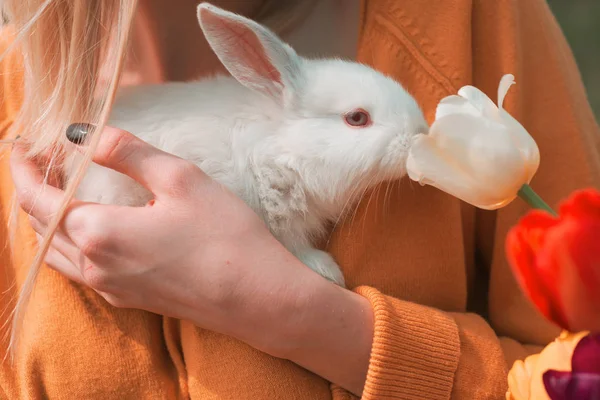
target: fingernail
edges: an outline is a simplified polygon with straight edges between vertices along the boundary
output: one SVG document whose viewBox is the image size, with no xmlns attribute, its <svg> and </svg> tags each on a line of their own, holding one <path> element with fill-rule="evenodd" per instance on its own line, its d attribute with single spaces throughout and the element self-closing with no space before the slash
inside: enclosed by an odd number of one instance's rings
<svg viewBox="0 0 600 400">
<path fill-rule="evenodd" d="M 78 145 L 83 144 L 88 134 L 88 133 L 92 133 L 95 126 L 91 124 L 85 123 L 74 123 L 69 126 L 66 131 L 66 136 L 69 141 Z"/>
</svg>

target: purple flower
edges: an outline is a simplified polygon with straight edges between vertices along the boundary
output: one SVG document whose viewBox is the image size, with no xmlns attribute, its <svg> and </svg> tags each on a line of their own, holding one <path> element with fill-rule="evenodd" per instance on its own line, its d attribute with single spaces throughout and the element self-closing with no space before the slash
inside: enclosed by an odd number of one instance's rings
<svg viewBox="0 0 600 400">
<path fill-rule="evenodd" d="M 544 385 L 548 395 L 553 400 L 600 400 L 600 334 L 592 334 L 581 339 L 575 348 L 573 354 L 571 361 L 572 371 L 563 371 L 549 370 L 544 373 L 543 378 Z"/>
</svg>

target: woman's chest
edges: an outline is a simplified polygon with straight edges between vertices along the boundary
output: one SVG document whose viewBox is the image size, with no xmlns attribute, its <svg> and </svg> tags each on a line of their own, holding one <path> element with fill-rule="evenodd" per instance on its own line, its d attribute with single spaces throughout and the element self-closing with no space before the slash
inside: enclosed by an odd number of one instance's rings
<svg viewBox="0 0 600 400">
<path fill-rule="evenodd" d="M 405 179 L 388 185 L 384 185 L 365 195 L 360 203 L 344 220 L 339 222 L 325 241 L 325 247 L 334 257 L 342 269 L 349 288 L 365 285 L 374 287 L 386 294 L 405 300 L 450 311 L 460 311 L 466 309 L 467 285 L 467 270 L 473 256 L 468 239 L 474 230 L 464 215 L 465 210 L 459 201 L 435 189 L 424 187 Z"/>
</svg>

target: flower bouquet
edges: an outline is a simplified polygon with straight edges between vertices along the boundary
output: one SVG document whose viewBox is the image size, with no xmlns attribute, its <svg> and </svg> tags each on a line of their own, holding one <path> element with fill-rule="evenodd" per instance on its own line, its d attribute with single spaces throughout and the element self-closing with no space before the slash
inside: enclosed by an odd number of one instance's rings
<svg viewBox="0 0 600 400">
<path fill-rule="evenodd" d="M 575 192 L 562 203 L 558 214 L 542 200 L 529 185 L 538 168 L 540 160 L 539 150 L 534 140 L 519 122 L 503 109 L 503 101 L 514 80 L 513 75 L 505 75 L 500 82 L 498 90 L 498 106 L 478 88 L 470 86 L 461 87 L 457 95 L 448 96 L 439 103 L 430 132 L 416 137 L 409 154 L 407 165 L 409 177 L 423 185 L 431 185 L 479 208 L 493 210 L 506 206 L 519 196 L 534 208 L 509 231 L 506 241 L 507 258 L 522 291 L 544 316 L 562 328 L 563 332 L 540 353 L 515 362 L 508 376 L 507 400 L 572 400 L 600 399 L 600 192 L 591 188 Z"/>
</svg>

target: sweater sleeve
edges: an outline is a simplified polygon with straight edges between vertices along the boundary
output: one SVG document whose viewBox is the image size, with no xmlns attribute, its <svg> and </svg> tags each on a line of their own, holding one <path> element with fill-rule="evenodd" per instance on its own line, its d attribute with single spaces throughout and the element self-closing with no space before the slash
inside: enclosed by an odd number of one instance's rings
<svg viewBox="0 0 600 400">
<path fill-rule="evenodd" d="M 503 398 L 507 389 L 508 367 L 513 361 L 542 350 L 543 345 L 526 345 L 512 338 L 499 336 L 484 318 L 474 313 L 450 313 L 387 296 L 373 288 L 364 286 L 356 288 L 356 292 L 366 297 L 373 306 L 375 318 L 374 338 L 368 373 L 363 393 L 362 400 L 379 399 L 496 399 Z"/>
<path fill-rule="evenodd" d="M 403 47 L 421 59 L 419 69 L 398 63 L 398 74 L 410 79 L 417 74 L 424 85 L 437 90 L 440 95 L 421 99 L 429 116 L 442 95 L 453 94 L 461 85 L 474 84 L 495 99 L 498 82 L 503 74 L 514 73 L 517 83 L 511 90 L 505 102 L 506 109 L 525 126 L 539 144 L 542 162 L 531 186 L 554 207 L 575 189 L 591 186 L 600 187 L 600 133 L 587 99 L 574 59 L 563 35 L 545 1 L 497 2 L 453 1 L 452 7 L 440 6 L 429 14 L 427 23 L 417 23 L 423 10 L 436 8 L 402 2 L 402 18 L 394 28 L 402 33 Z M 469 209 L 476 217 L 474 238 L 478 261 L 476 270 L 478 290 L 485 292 L 481 314 L 448 312 L 419 305 L 388 296 L 373 288 L 362 286 L 354 290 L 371 301 L 375 317 L 374 341 L 363 399 L 499 399 L 505 397 L 508 370 L 514 361 L 540 351 L 560 331 L 542 317 L 525 298 L 518 288 L 505 259 L 504 240 L 508 231 L 528 209 L 522 202 L 517 201 L 496 212 Z M 412 41 L 419 26 L 425 25 L 448 34 L 439 36 L 439 41 L 455 41 L 453 51 L 436 50 L 436 40 Z M 363 31 L 378 20 L 377 15 L 369 15 L 370 9 L 364 10 Z M 392 9 L 385 17 L 385 23 L 391 23 L 394 13 Z"/>
</svg>

